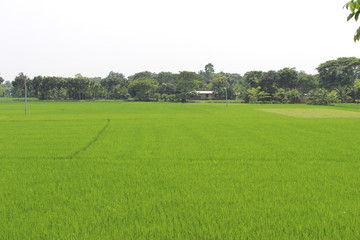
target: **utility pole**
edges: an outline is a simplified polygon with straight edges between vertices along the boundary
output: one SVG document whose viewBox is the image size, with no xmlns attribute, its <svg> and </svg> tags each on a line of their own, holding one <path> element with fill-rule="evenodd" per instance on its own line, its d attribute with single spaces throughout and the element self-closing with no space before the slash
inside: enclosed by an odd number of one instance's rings
<svg viewBox="0 0 360 240">
<path fill-rule="evenodd" d="M 228 102 L 227 91 L 227 87 L 225 92 L 226 96 L 226 106 L 228 106 Z"/>
<path fill-rule="evenodd" d="M 24 81 L 25 93 L 25 115 L 27 115 L 27 81 L 26 77 Z"/>
</svg>

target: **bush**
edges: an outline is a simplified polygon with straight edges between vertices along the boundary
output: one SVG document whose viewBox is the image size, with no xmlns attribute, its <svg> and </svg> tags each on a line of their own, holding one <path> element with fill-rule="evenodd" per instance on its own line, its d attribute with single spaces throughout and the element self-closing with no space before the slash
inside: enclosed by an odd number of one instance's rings
<svg viewBox="0 0 360 240">
<path fill-rule="evenodd" d="M 315 89 L 310 91 L 308 94 L 308 100 L 309 100 L 308 104 L 319 105 L 327 105 L 332 102 L 331 101 L 329 97 L 329 94 L 327 90 L 322 88 L 318 88 L 320 89 Z"/>
<path fill-rule="evenodd" d="M 250 103 L 261 103 L 266 102 L 270 100 L 270 94 L 264 91 L 261 91 L 261 87 L 256 87 L 258 88 L 250 88 L 252 89 L 248 90 L 249 100 Z"/>
<path fill-rule="evenodd" d="M 300 101 L 301 94 L 298 90 L 294 89 L 287 91 L 285 93 L 286 102 L 289 103 L 299 103 Z"/>
</svg>

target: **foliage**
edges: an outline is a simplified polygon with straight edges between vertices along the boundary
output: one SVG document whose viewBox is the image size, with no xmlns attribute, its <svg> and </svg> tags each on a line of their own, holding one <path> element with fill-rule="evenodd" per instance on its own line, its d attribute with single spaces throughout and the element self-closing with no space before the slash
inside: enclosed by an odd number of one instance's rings
<svg viewBox="0 0 360 240">
<path fill-rule="evenodd" d="M 328 93 L 328 98 L 330 103 L 337 103 L 342 101 L 339 99 L 339 97 L 338 92 L 336 90 L 332 90 L 332 91 Z"/>
<path fill-rule="evenodd" d="M 14 90 L 12 85 L 10 81 L 5 81 L 1 86 L 3 90 L 3 95 L 1 96 L 5 97 L 9 97 L 8 98 L 13 96 Z"/>
<path fill-rule="evenodd" d="M 67 95 L 68 93 L 69 98 L 72 98 L 78 100 L 83 100 L 88 98 L 88 90 L 90 80 L 87 78 L 81 76 L 78 77 L 69 79 L 67 82 L 68 88 Z"/>
<path fill-rule="evenodd" d="M 154 76 L 154 79 L 160 84 L 158 85 L 167 84 L 174 84 L 177 78 L 177 74 L 176 74 L 169 72 L 160 72 Z"/>
<path fill-rule="evenodd" d="M 154 80 L 150 78 L 141 78 L 130 81 L 130 83 L 128 89 L 128 91 L 131 97 L 138 99 L 138 100 L 147 101 L 151 100 L 153 98 L 158 85 L 158 83 Z"/>
<path fill-rule="evenodd" d="M 168 94 L 165 93 L 161 94 L 159 99 L 162 101 L 167 102 L 173 102 L 178 101 L 177 96 L 174 94 Z"/>
<path fill-rule="evenodd" d="M 176 88 L 179 93 L 179 97 L 181 100 L 181 101 L 185 102 L 188 97 L 190 97 L 192 92 L 200 85 L 200 80 L 199 82 L 200 76 L 200 75 L 194 72 L 183 71 L 179 73 L 178 78 L 176 82 Z"/>
<path fill-rule="evenodd" d="M 118 94 L 119 90 L 124 88 L 127 87 L 128 82 L 124 75 L 121 73 L 119 73 L 111 71 L 107 77 L 101 81 L 101 85 L 106 89 L 107 94 L 106 98 L 114 99 L 123 98 L 121 99 L 125 99 L 127 98 L 126 94 Z"/>
<path fill-rule="evenodd" d="M 281 103 L 286 103 L 287 101 L 286 97 L 285 93 L 286 95 L 286 90 L 282 88 L 281 88 L 277 89 L 277 90 L 273 97 L 274 97 L 274 100 Z"/>
<path fill-rule="evenodd" d="M 250 103 L 259 103 L 267 101 L 270 99 L 270 94 L 264 91 L 261 91 L 261 87 L 256 87 L 258 88 L 252 88 L 248 90 L 249 100 Z"/>
<path fill-rule="evenodd" d="M 262 71 L 250 71 L 245 73 L 242 79 L 243 85 L 244 85 L 249 88 L 259 87 L 259 83 L 263 73 Z"/>
<path fill-rule="evenodd" d="M 291 89 L 298 87 L 298 72 L 294 69 L 296 68 L 286 68 L 282 69 L 277 72 L 278 76 L 278 80 L 276 82 L 278 88 Z"/>
<path fill-rule="evenodd" d="M 297 89 L 303 93 L 306 93 L 313 89 L 318 88 L 319 83 L 317 75 L 313 75 L 305 73 L 304 71 L 300 71 L 299 73 L 298 71 Z"/>
<path fill-rule="evenodd" d="M 205 75 L 208 83 L 209 82 L 213 79 L 212 78 L 213 74 L 215 73 L 214 66 L 214 65 L 210 63 L 206 65 L 205 68 Z"/>
<path fill-rule="evenodd" d="M 5 88 L 6 87 L 2 86 L 2 83 L 6 82 L 5 81 L 0 75 L 0 97 L 4 97 L 5 93 Z"/>
<path fill-rule="evenodd" d="M 248 103 L 249 101 L 249 97 L 248 88 L 247 88 L 241 84 L 236 84 L 234 87 L 234 91 L 237 99 L 244 102 Z"/>
<path fill-rule="evenodd" d="M 214 78 L 211 82 L 211 91 L 212 89 L 215 93 L 216 94 L 222 97 L 224 97 L 226 91 L 229 86 L 229 83 L 225 76 L 221 76 Z"/>
<path fill-rule="evenodd" d="M 360 79 L 356 79 L 355 78 L 354 83 L 351 89 L 352 89 L 352 94 L 353 102 L 355 102 L 360 99 Z"/>
<path fill-rule="evenodd" d="M 301 94 L 299 90 L 293 89 L 287 91 L 284 89 L 281 88 L 277 90 L 277 91 L 274 95 L 274 100 L 281 103 L 298 103 L 300 102 Z"/>
<path fill-rule="evenodd" d="M 27 84 L 28 88 L 30 88 L 30 81 L 29 77 L 28 77 L 23 73 L 19 73 L 19 75 L 15 77 L 15 79 L 12 83 L 14 89 L 15 97 L 24 97 L 25 93 L 25 81 Z"/>
<path fill-rule="evenodd" d="M 262 90 L 270 94 L 274 94 L 276 91 L 276 86 L 280 78 L 279 74 L 275 71 L 273 71 L 263 72 L 259 80 L 258 85 Z"/>
<path fill-rule="evenodd" d="M 145 78 L 149 79 L 157 77 L 156 76 L 156 74 L 148 71 L 142 71 L 144 72 L 135 73 L 135 74 L 128 77 L 128 79 L 129 81 L 138 79 Z"/>
<path fill-rule="evenodd" d="M 158 87 L 157 92 L 161 94 L 175 94 L 176 92 L 176 86 L 172 83 L 163 83 Z"/>
<path fill-rule="evenodd" d="M 114 98 L 117 99 L 127 99 L 131 96 L 130 95 L 127 88 L 125 86 L 117 85 L 114 90 Z"/>
<path fill-rule="evenodd" d="M 292 89 L 285 92 L 285 97 L 287 101 L 287 103 L 298 103 L 300 102 L 301 94 L 297 89 Z"/>
<path fill-rule="evenodd" d="M 328 90 L 333 89 L 339 86 L 348 86 L 353 85 L 355 79 L 360 78 L 360 59 L 353 57 L 347 57 L 349 58 L 342 57 L 344 58 L 339 58 L 335 60 L 329 60 L 324 63 L 320 64 L 317 69 L 319 73 L 319 83 L 320 87 L 328 89 Z"/>
<path fill-rule="evenodd" d="M 340 102 L 345 103 L 350 102 L 351 100 L 350 93 L 351 95 L 351 89 L 349 87 L 345 86 L 340 86 L 335 89 L 335 91 L 337 94 L 337 96 Z"/>
<path fill-rule="evenodd" d="M 225 98 L 227 93 L 227 98 L 232 100 L 236 99 L 237 95 L 236 90 L 237 86 L 239 86 L 241 82 L 241 75 L 221 72 L 213 75 L 213 78 L 210 83 L 205 90 L 207 90 L 211 89 L 212 90 L 216 93 L 218 98 L 226 99 Z"/>
<path fill-rule="evenodd" d="M 331 99 L 329 98 L 329 94 L 327 90 L 323 88 L 317 88 L 319 89 L 314 89 L 309 92 L 307 96 L 308 98 L 309 104 L 318 105 L 328 105 L 330 102 L 331 104 Z"/>
<path fill-rule="evenodd" d="M 211 74 L 215 73 L 214 66 L 213 64 L 209 63 L 205 66 L 205 73 Z"/>
<path fill-rule="evenodd" d="M 352 0 L 348 2 L 343 6 L 348 10 L 350 10 L 350 13 L 347 18 L 347 21 L 350 21 L 351 19 L 355 19 L 353 20 L 358 21 L 360 13 L 360 1 L 358 0 Z M 359 41 L 360 37 L 360 26 L 355 33 L 354 36 L 354 42 Z"/>
<path fill-rule="evenodd" d="M 354 82 L 354 87 L 356 90 L 360 89 L 360 79 L 356 79 Z"/>
<path fill-rule="evenodd" d="M 284 68 L 277 71 L 273 70 L 267 71 L 248 71 L 243 76 L 235 73 L 215 72 L 214 67 L 210 62 L 199 73 L 184 71 L 177 74 L 166 72 L 154 73 L 147 71 L 136 73 L 127 78 L 121 73 L 111 71 L 106 78 L 95 77 L 91 78 L 78 74 L 73 78 L 38 76 L 31 79 L 26 78 L 28 86 L 28 96 L 38 98 L 42 100 L 76 100 L 99 99 L 127 99 L 132 96 L 132 101 L 185 101 L 193 97 L 195 91 L 214 91 L 218 100 L 225 99 L 226 93 L 229 100 L 237 99 L 241 102 L 265 102 L 298 103 L 301 96 L 305 96 L 309 91 L 319 88 L 323 88 L 330 92 L 336 89 L 338 97 L 337 101 L 348 102 L 356 102 L 360 97 L 360 84 L 355 81 L 360 78 L 360 59 L 353 57 L 348 58 L 343 57 L 320 64 L 318 68 L 319 75 L 308 74 L 302 71 L 298 71 L 294 68 Z M 21 73 L 13 83 L 13 88 L 5 88 L 1 93 L 5 96 L 22 97 L 24 93 L 24 80 L 25 74 Z M 140 91 L 133 85 L 139 85 Z M 148 88 L 152 90 L 143 90 Z"/>
<path fill-rule="evenodd" d="M 203 77 L 205 85 L 206 84 L 207 84 L 211 82 L 213 78 L 215 73 L 214 66 L 212 63 L 208 63 L 206 66 L 205 64 L 204 71 L 199 71 L 199 75 L 201 75 Z"/>
</svg>

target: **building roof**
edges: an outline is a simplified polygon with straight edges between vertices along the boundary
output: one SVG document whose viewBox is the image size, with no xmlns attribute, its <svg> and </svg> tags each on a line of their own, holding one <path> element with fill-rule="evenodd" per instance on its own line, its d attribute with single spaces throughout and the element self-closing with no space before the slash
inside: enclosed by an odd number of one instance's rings
<svg viewBox="0 0 360 240">
<path fill-rule="evenodd" d="M 214 91 L 195 91 L 196 93 L 201 94 L 214 94 Z"/>
</svg>

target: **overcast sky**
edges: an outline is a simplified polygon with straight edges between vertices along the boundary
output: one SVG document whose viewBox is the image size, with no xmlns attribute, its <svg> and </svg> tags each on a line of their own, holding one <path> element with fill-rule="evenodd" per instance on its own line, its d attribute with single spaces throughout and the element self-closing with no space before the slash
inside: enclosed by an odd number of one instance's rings
<svg viewBox="0 0 360 240">
<path fill-rule="evenodd" d="M 106 77 L 110 71 L 122 72 L 127 76 L 145 70 L 153 72 L 168 71 L 173 72 L 186 71 L 199 71 L 209 62 L 214 64 L 216 73 L 220 71 L 243 74 L 251 70 L 278 70 L 285 67 L 293 67 L 311 73 L 316 73 L 315 68 L 322 62 L 340 57 L 360 56 L 360 43 L 354 43 L 352 39 L 357 26 L 355 22 L 346 22 L 347 11 L 342 8 L 346 1 L 338 0 L 318 1 L 310 0 L 293 1 L 285 0 L 261 0 L 257 1 L 229 0 L 85 0 L 0 0 L 0 75 L 6 80 L 12 80 L 21 71 L 31 77 L 38 75 L 71 77 L 78 73 L 90 77 Z"/>
</svg>

